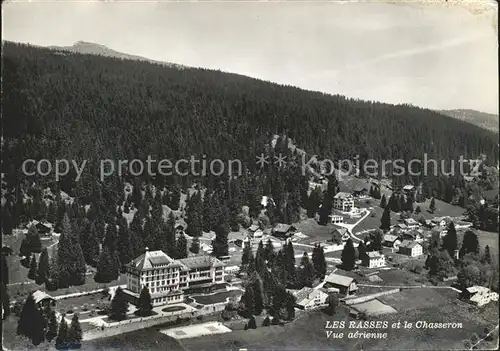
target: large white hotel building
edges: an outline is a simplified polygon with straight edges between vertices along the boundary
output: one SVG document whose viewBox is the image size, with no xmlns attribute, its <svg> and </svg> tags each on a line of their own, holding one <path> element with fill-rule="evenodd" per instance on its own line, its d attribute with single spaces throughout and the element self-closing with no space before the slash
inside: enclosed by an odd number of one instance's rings
<svg viewBox="0 0 500 351">
<path fill-rule="evenodd" d="M 207 255 L 199 256 L 194 256 L 183 259 L 176 260 L 171 258 L 162 251 L 159 250 L 155 251 L 147 251 L 127 265 L 126 271 L 127 279 L 127 288 L 123 290 L 129 298 L 131 303 L 136 303 L 144 286 L 148 287 L 152 300 L 153 306 L 182 302 L 184 297 L 184 291 L 197 291 L 210 290 L 218 285 L 224 283 L 224 264 L 216 258 Z"/>
</svg>

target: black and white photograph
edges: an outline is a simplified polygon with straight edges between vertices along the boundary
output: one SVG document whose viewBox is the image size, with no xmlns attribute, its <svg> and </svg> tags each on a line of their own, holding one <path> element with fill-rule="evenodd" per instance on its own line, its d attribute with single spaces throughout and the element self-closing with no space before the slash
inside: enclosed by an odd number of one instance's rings
<svg viewBox="0 0 500 351">
<path fill-rule="evenodd" d="M 2 3 L 1 99 L 1 270 L 2 350 L 280 351 L 335 350 L 493 350 L 499 349 L 499 111 L 498 2 L 491 0 L 340 0 L 324 1 L 112 0 L 7 0 Z"/>
</svg>

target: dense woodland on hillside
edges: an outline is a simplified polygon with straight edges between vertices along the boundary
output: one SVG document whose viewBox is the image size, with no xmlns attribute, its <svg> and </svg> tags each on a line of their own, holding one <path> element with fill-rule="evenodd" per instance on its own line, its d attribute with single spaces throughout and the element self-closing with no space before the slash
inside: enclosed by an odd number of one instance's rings
<svg viewBox="0 0 500 351">
<path fill-rule="evenodd" d="M 168 197 L 191 185 L 194 178 L 132 177 L 110 177 L 104 182 L 99 181 L 97 163 L 102 159 L 145 159 L 149 155 L 156 159 L 171 159 L 188 158 L 192 155 L 223 159 L 240 159 L 249 171 L 229 185 L 228 178 L 206 177 L 203 182 L 220 206 L 227 206 L 227 219 L 222 227 L 212 226 L 213 230 L 236 226 L 236 218 L 242 205 L 249 205 L 251 216 L 255 217 L 261 195 L 273 195 L 277 211 L 271 216 L 274 222 L 292 222 L 297 219 L 300 207 L 308 208 L 307 179 L 298 173 L 297 163 L 291 163 L 284 169 L 277 171 L 271 168 L 257 171 L 254 157 L 261 153 L 275 133 L 287 136 L 278 140 L 275 152 L 282 152 L 290 158 L 295 155 L 286 147 L 289 138 L 310 155 L 315 154 L 333 159 L 351 158 L 359 154 L 361 159 L 422 159 L 424 153 L 438 160 L 458 160 L 460 155 L 471 159 L 485 154 L 487 162 L 495 163 L 498 158 L 497 136 L 493 133 L 425 109 L 356 100 L 274 84 L 238 75 L 202 69 L 166 67 L 157 64 L 56 51 L 6 42 L 3 46 L 3 148 L 4 198 L 1 219 L 7 218 L 4 232 L 30 219 L 50 214 L 47 203 L 43 203 L 41 190 L 50 185 L 55 195 L 62 190 L 76 199 L 75 214 L 89 203 L 99 218 L 100 232 L 104 231 L 102 223 L 113 220 L 117 212 L 130 208 L 142 209 L 138 188 L 145 192 L 144 184 L 153 184 L 161 194 L 163 203 L 170 204 Z M 485 185 L 477 189 L 470 189 L 461 177 L 395 178 L 395 184 L 423 181 L 424 195 L 467 206 L 470 194 L 495 188 L 483 173 Z M 81 180 L 75 183 L 73 172 L 56 184 L 51 177 L 27 177 L 20 172 L 20 164 L 27 158 L 85 160 L 89 162 Z M 123 186 L 126 181 L 134 186 L 135 198 L 124 205 Z M 60 221 L 65 211 L 61 201 L 54 201 Z M 190 228 L 199 234 L 201 219 L 187 218 L 195 223 Z M 188 208 L 200 208 L 201 198 L 188 204 Z M 144 222 L 150 214 L 148 207 L 140 213 Z"/>
</svg>

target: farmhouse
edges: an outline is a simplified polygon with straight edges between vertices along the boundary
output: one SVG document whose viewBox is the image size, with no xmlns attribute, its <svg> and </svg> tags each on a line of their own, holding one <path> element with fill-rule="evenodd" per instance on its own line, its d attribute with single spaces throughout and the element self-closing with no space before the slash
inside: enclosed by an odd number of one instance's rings
<svg viewBox="0 0 500 351">
<path fill-rule="evenodd" d="M 383 239 L 383 245 L 387 247 L 391 247 L 397 250 L 398 249 L 400 244 L 401 244 L 401 240 L 398 237 L 398 236 L 390 234 L 385 234 Z"/>
<path fill-rule="evenodd" d="M 411 218 L 408 218 L 404 220 L 404 224 L 410 229 L 417 229 L 420 225 L 415 219 Z"/>
<path fill-rule="evenodd" d="M 405 231 L 409 229 L 407 225 L 403 223 L 399 223 L 395 224 L 392 228 L 393 231 Z"/>
<path fill-rule="evenodd" d="M 432 219 L 431 218 L 431 222 L 435 224 L 434 225 L 442 227 L 446 227 L 449 222 L 450 222 L 450 218 L 448 217 L 436 217 Z"/>
<path fill-rule="evenodd" d="M 385 261 L 385 255 L 384 255 L 377 251 L 370 251 L 372 252 L 367 252 L 366 256 L 363 258 L 362 263 L 365 266 L 369 268 L 376 268 L 385 266 L 386 262 Z"/>
<path fill-rule="evenodd" d="M 332 241 L 335 241 L 335 237 L 340 237 L 342 241 L 346 241 L 350 238 L 350 234 L 348 229 L 346 228 L 336 228 L 332 233 Z"/>
<path fill-rule="evenodd" d="M 267 208 L 268 204 L 270 203 L 274 205 L 275 205 L 274 200 L 271 198 L 267 196 L 262 196 L 261 201 L 261 207 L 263 208 Z"/>
<path fill-rule="evenodd" d="M 334 208 L 345 212 L 350 212 L 354 206 L 354 199 L 352 195 L 346 192 L 339 192 L 334 196 L 333 205 Z"/>
<path fill-rule="evenodd" d="M 468 300 L 469 303 L 476 305 L 480 307 L 492 301 L 498 301 L 498 297 L 499 297 L 498 293 L 491 291 L 489 288 L 481 286 L 473 286 L 464 290 L 462 294 L 463 297 Z"/>
<path fill-rule="evenodd" d="M 286 224 L 279 223 L 274 227 L 273 231 L 273 235 L 278 237 L 287 238 L 293 235 L 296 230 L 294 226 Z"/>
<path fill-rule="evenodd" d="M 418 231 L 414 230 L 411 231 L 402 233 L 401 233 L 399 237 L 402 241 L 406 240 L 419 242 L 420 243 L 424 241 L 424 237 L 423 234 Z"/>
<path fill-rule="evenodd" d="M 253 238 L 255 239 L 259 239 L 263 237 L 263 231 L 260 229 L 256 230 L 253 234 Z"/>
<path fill-rule="evenodd" d="M 344 221 L 344 220 L 343 216 L 337 215 L 331 215 L 330 218 L 331 216 L 331 221 L 333 224 L 337 224 L 345 222 Z"/>
<path fill-rule="evenodd" d="M 318 289 L 307 287 L 305 287 L 295 293 L 296 301 L 296 307 L 300 309 L 307 310 L 311 310 L 323 307 L 326 305 L 327 297 L 328 299 L 328 294 Z"/>
<path fill-rule="evenodd" d="M 414 241 L 404 240 L 399 247 L 399 253 L 402 254 L 412 257 L 417 257 L 423 254 L 423 248 L 421 244 L 417 242 Z"/>
<path fill-rule="evenodd" d="M 224 264 L 216 258 L 204 255 L 202 256 L 195 256 L 180 260 L 174 260 L 160 250 L 154 251 L 148 251 L 147 248 L 145 253 L 134 260 L 126 266 L 127 283 L 127 287 L 124 291 L 132 304 L 137 304 L 140 293 L 144 286 L 148 287 L 152 298 L 152 304 L 155 305 L 183 302 L 183 290 L 210 290 L 218 284 L 224 283 Z"/>
<path fill-rule="evenodd" d="M 364 198 L 368 197 L 368 190 L 366 188 L 362 187 L 356 187 L 353 191 L 353 196 L 356 197 L 360 198 Z"/>
<path fill-rule="evenodd" d="M 33 297 L 36 304 L 39 308 L 45 307 L 48 306 L 55 306 L 55 304 L 56 300 L 52 297 L 43 291 L 38 290 L 33 293 Z"/>
<path fill-rule="evenodd" d="M 52 224 L 47 222 L 47 223 L 40 222 L 36 220 L 32 220 L 26 227 L 28 228 L 34 225 L 40 235 L 43 236 L 49 236 L 52 234 L 53 230 L 53 226 Z"/>
<path fill-rule="evenodd" d="M 445 236 L 447 233 L 447 228 L 443 226 L 435 226 L 431 231 L 431 232 L 436 233 L 438 233 L 441 238 Z"/>
<path fill-rule="evenodd" d="M 331 273 L 325 280 L 324 287 L 335 291 L 343 295 L 347 296 L 355 294 L 357 290 L 357 281 L 353 278 L 333 273 Z"/>
<path fill-rule="evenodd" d="M 472 227 L 473 223 L 466 221 L 458 221 L 454 223 L 455 225 L 455 229 L 467 229 L 471 227 Z"/>
</svg>

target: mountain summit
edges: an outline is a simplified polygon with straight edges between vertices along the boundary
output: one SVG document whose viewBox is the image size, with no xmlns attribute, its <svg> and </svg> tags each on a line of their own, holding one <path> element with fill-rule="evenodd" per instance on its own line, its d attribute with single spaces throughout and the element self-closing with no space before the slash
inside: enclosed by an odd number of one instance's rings
<svg viewBox="0 0 500 351">
<path fill-rule="evenodd" d="M 111 49 L 106 46 L 100 44 L 89 42 L 81 41 L 77 41 L 74 45 L 70 46 L 49 46 L 48 48 L 53 50 L 60 51 L 67 51 L 75 53 L 96 55 L 115 58 L 149 62 L 163 65 L 171 67 L 183 68 L 184 66 L 178 64 L 167 62 L 152 60 L 141 56 L 128 54 Z"/>
</svg>

